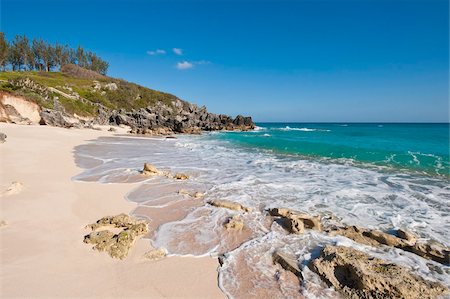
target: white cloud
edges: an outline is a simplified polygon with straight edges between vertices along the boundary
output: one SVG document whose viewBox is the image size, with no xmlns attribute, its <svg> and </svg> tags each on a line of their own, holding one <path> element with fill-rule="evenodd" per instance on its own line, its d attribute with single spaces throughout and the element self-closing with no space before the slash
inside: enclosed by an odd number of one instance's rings
<svg viewBox="0 0 450 299">
<path fill-rule="evenodd" d="M 184 62 L 179 62 L 176 64 L 176 68 L 180 70 L 184 70 L 189 69 L 194 67 L 194 64 L 190 62 L 186 61 L 182 61 Z"/>
<path fill-rule="evenodd" d="M 162 49 L 158 49 L 154 51 L 147 51 L 147 54 L 152 56 L 157 55 L 165 55 L 166 53 L 166 51 Z"/>
<path fill-rule="evenodd" d="M 183 50 L 180 48 L 174 48 L 172 49 L 175 54 L 178 55 L 183 55 Z"/>
</svg>

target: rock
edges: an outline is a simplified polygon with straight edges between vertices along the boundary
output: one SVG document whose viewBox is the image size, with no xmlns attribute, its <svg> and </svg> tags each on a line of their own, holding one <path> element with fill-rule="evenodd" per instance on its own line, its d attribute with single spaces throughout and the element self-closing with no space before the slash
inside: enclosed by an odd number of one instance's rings
<svg viewBox="0 0 450 299">
<path fill-rule="evenodd" d="M 450 249 L 441 244 L 416 243 L 412 246 L 408 245 L 404 246 L 400 249 L 411 252 L 420 256 L 427 259 L 430 259 L 445 265 L 450 265 Z"/>
<path fill-rule="evenodd" d="M 167 254 L 167 252 L 165 248 L 161 247 L 159 248 L 150 250 L 144 254 L 144 258 L 150 261 L 155 261 L 164 258 Z"/>
<path fill-rule="evenodd" d="M 142 174 L 147 176 L 158 175 L 162 173 L 156 168 L 156 167 L 151 164 L 147 163 L 145 163 L 142 172 Z"/>
<path fill-rule="evenodd" d="M 118 130 L 116 128 L 112 127 L 111 127 L 107 130 L 110 132 L 115 132 Z"/>
<path fill-rule="evenodd" d="M 412 233 L 401 229 L 398 229 L 397 232 L 396 231 L 398 237 L 404 240 L 408 241 L 413 244 L 416 243 L 418 237 Z"/>
<path fill-rule="evenodd" d="M 273 261 L 274 265 L 275 263 L 279 264 L 282 268 L 293 273 L 301 279 L 303 279 L 301 270 L 300 269 L 298 265 L 297 259 L 295 256 L 279 251 L 275 251 L 273 254 Z"/>
<path fill-rule="evenodd" d="M 322 224 L 321 226 L 320 216 L 313 216 L 303 213 L 284 208 L 273 208 L 268 210 L 268 213 L 272 216 L 286 218 L 287 222 L 291 223 L 291 227 L 293 225 L 298 227 L 300 232 L 300 227 L 299 222 L 303 222 L 304 228 L 317 230 L 320 231 L 322 230 Z"/>
<path fill-rule="evenodd" d="M 450 263 L 450 249 L 441 244 L 433 244 L 419 243 L 417 242 L 413 243 L 413 239 L 409 240 L 402 239 L 384 232 L 353 226 L 346 226 L 342 227 L 332 227 L 327 232 L 331 235 L 341 235 L 353 240 L 356 242 L 367 245 L 374 246 L 384 245 L 398 248 L 418 255 L 424 258 L 433 260 L 440 263 L 447 265 Z"/>
<path fill-rule="evenodd" d="M 6 142 L 7 135 L 5 133 L 1 133 L 0 131 L 0 143 L 2 143 Z"/>
<path fill-rule="evenodd" d="M 198 192 L 191 192 L 187 190 L 182 189 L 177 192 L 182 195 L 187 195 L 194 198 L 198 199 L 204 197 L 204 193 L 200 192 L 196 191 Z"/>
<path fill-rule="evenodd" d="M 174 176 L 175 179 L 180 180 L 185 180 L 189 179 L 189 176 L 183 173 L 176 173 Z"/>
<path fill-rule="evenodd" d="M 129 251 L 138 237 L 142 236 L 148 232 L 148 227 L 145 221 L 135 219 L 135 218 L 125 214 L 119 214 L 121 215 L 103 217 L 95 223 L 87 226 L 93 230 L 92 232 L 84 237 L 84 243 L 90 244 L 94 244 L 93 250 L 94 249 L 107 252 L 112 257 L 122 259 L 126 257 Z M 108 226 L 116 228 L 122 228 L 123 230 L 116 234 L 108 230 L 96 231 L 97 228 Z"/>
<path fill-rule="evenodd" d="M 92 230 L 96 230 L 102 227 L 124 228 L 130 228 L 137 224 L 144 223 L 146 222 L 142 220 L 138 220 L 135 218 L 126 214 L 123 213 L 115 216 L 107 216 L 100 219 L 95 223 L 87 225 L 86 228 L 88 228 Z"/>
<path fill-rule="evenodd" d="M 203 198 L 204 197 L 204 193 L 202 192 L 195 192 L 193 195 L 193 197 L 199 199 L 199 198 Z"/>
<path fill-rule="evenodd" d="M 229 231 L 241 231 L 244 227 L 244 222 L 239 215 L 235 215 L 235 216 L 229 218 L 225 224 L 224 225 L 225 228 Z"/>
<path fill-rule="evenodd" d="M 338 246 L 326 246 L 322 251 L 320 257 L 312 261 L 309 266 L 312 271 L 316 273 L 330 286 L 332 286 L 349 298 L 406 298 L 410 299 L 434 298 L 449 291 L 445 287 L 436 282 L 432 282 L 415 275 L 411 274 L 409 269 L 387 262 L 377 258 L 371 257 L 364 253 L 348 247 Z"/>
<path fill-rule="evenodd" d="M 110 91 L 115 91 L 119 88 L 118 87 L 116 83 L 112 82 L 113 83 L 108 83 L 104 85 L 104 88 Z"/>
<path fill-rule="evenodd" d="M 213 206 L 218 207 L 225 208 L 238 211 L 251 212 L 251 209 L 240 204 L 239 203 L 226 200 L 211 200 L 207 203 Z"/>
</svg>

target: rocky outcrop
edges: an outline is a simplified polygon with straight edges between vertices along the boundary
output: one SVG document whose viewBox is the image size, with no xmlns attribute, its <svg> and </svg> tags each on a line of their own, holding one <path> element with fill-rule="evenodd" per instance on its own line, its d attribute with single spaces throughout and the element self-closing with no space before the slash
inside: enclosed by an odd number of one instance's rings
<svg viewBox="0 0 450 299">
<path fill-rule="evenodd" d="M 322 230 L 322 225 L 319 216 L 312 216 L 307 214 L 292 210 L 284 208 L 273 208 L 268 210 L 269 215 L 276 217 L 281 217 L 281 223 L 290 233 L 301 234 L 303 233 L 305 228 L 310 229 L 318 230 L 318 231 Z"/>
<path fill-rule="evenodd" d="M 95 223 L 86 226 L 94 231 L 84 237 L 84 243 L 93 244 L 95 250 L 107 252 L 111 257 L 121 259 L 125 258 L 136 240 L 138 238 L 148 232 L 148 227 L 145 221 L 135 219 L 135 218 L 125 214 L 119 214 L 121 215 L 103 217 Z M 119 233 L 115 233 L 109 230 L 97 230 L 104 227 L 109 227 L 123 229 Z"/>
<path fill-rule="evenodd" d="M 158 102 L 155 106 L 128 111 L 123 109 L 116 111 L 112 111 L 109 117 L 109 124 L 130 126 L 133 133 L 154 135 L 163 134 L 179 133 L 198 134 L 202 131 L 227 130 L 251 130 L 255 128 L 254 124 L 251 117 L 244 117 L 240 115 L 233 119 L 230 117 L 222 114 L 218 115 L 207 112 L 205 107 L 200 107 L 177 99 L 172 101 L 171 105 L 166 105 Z"/>
<path fill-rule="evenodd" d="M 0 132 L 0 143 L 2 143 L 6 142 L 7 135 L 4 133 Z"/>
<path fill-rule="evenodd" d="M 241 231 L 244 227 L 244 222 L 240 216 L 239 215 L 235 215 L 233 216 L 228 218 L 228 219 L 224 225 L 225 228 L 229 231 Z"/>
<path fill-rule="evenodd" d="M 374 246 L 385 245 L 401 249 L 418 255 L 424 258 L 433 260 L 446 265 L 450 264 L 450 249 L 441 244 L 435 243 L 431 244 L 423 243 L 419 243 L 413 235 L 402 230 L 397 231 L 398 237 L 378 230 L 374 230 L 353 226 L 343 226 L 341 227 L 335 226 L 326 230 L 331 235 L 341 235 L 353 240 L 356 242 L 367 245 Z"/>
<path fill-rule="evenodd" d="M 301 270 L 300 269 L 297 260 L 297 258 L 293 255 L 280 251 L 275 251 L 272 256 L 274 264 L 278 264 L 284 269 L 293 273 L 301 279 L 303 279 Z"/>
<path fill-rule="evenodd" d="M 226 200 L 212 200 L 208 201 L 208 205 L 209 204 L 216 207 L 225 208 L 232 210 L 239 211 L 247 212 L 251 212 L 251 209 L 242 205 L 239 203 Z"/>
<path fill-rule="evenodd" d="M 64 127 L 91 127 L 95 125 L 129 125 L 131 133 L 153 135 L 165 135 L 176 133 L 198 134 L 203 131 L 226 130 L 253 130 L 255 126 L 251 118 L 239 115 L 234 119 L 227 115 L 210 113 L 204 108 L 181 100 L 173 96 L 169 101 L 159 101 L 138 109 L 110 109 L 94 100 L 94 102 L 82 97 L 69 86 L 46 86 L 39 84 L 28 78 L 19 78 L 8 82 L 16 89 L 20 89 L 29 93 L 35 93 L 43 102 L 47 103 L 46 107 L 54 106 L 53 109 L 42 109 L 42 113 L 34 113 L 33 119 L 29 118 L 31 122 L 38 123 L 42 117 L 41 124 Z M 88 119 L 69 114 L 64 109 L 59 103 L 59 96 L 91 106 L 97 111 L 97 116 Z M 96 80 L 92 80 L 92 87 L 89 92 L 99 92 L 103 97 L 107 92 L 111 93 L 118 92 L 127 94 L 126 90 L 120 91 L 121 80 L 109 78 L 114 82 L 100 82 Z M 71 73 L 70 70 L 66 70 L 74 76 L 79 76 L 106 81 L 107 77 L 101 76 L 97 78 L 79 67 Z M 14 115 L 14 111 L 7 111 L 4 107 L 0 107 L 0 121 L 7 121 L 8 117 Z M 140 100 L 139 93 L 136 98 L 123 99 L 130 104 Z M 41 109 L 32 99 L 26 102 L 34 104 Z M 75 121 L 66 121 L 72 117 Z M 127 108 L 131 105 L 123 105 Z"/>
<path fill-rule="evenodd" d="M 369 256 L 364 253 L 348 247 L 336 246 L 326 246 L 322 251 L 320 257 L 312 261 L 309 266 L 312 271 L 316 273 L 330 286 L 332 286 L 346 297 L 351 298 L 365 298 L 369 299 L 390 298 L 420 299 L 427 298 L 434 298 L 449 291 L 446 288 L 438 283 L 429 281 L 415 275 L 411 274 L 409 269 Z"/>
</svg>

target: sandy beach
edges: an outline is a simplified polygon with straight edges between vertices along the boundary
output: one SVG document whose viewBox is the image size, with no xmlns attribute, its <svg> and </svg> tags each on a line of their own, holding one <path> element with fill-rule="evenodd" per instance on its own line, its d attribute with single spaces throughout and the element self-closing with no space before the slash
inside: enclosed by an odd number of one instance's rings
<svg viewBox="0 0 450 299">
<path fill-rule="evenodd" d="M 90 246 L 83 243 L 83 236 L 89 232 L 83 227 L 104 216 L 131 212 L 136 204 L 124 200 L 123 195 L 133 188 L 136 184 L 107 184 L 74 182 L 70 178 L 83 171 L 74 164 L 73 147 L 101 136 L 110 136 L 114 133 L 104 131 L 69 129 L 41 126 L 22 126 L 1 123 L 0 131 L 7 134 L 7 141 L 0 145 L 0 200 L 1 204 L 0 221 L 5 221 L 6 225 L 0 228 L 1 255 L 0 294 L 1 298 L 45 298 L 52 297 L 75 298 L 99 297 L 154 298 L 168 297 L 201 298 L 224 298 L 217 284 L 218 259 L 207 257 L 198 258 L 170 257 L 154 262 L 143 259 L 143 254 L 151 248 L 148 241 L 140 239 L 125 260 L 112 259 L 106 254 L 92 250 Z M 9 193 L 3 193 L 13 182 L 20 182 Z"/>
</svg>

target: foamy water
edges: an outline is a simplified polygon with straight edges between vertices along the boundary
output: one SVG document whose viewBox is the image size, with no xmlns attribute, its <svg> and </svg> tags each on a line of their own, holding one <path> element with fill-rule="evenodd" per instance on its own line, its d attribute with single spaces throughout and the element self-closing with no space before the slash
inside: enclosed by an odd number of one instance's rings
<svg viewBox="0 0 450 299">
<path fill-rule="evenodd" d="M 153 245 L 166 247 L 171 254 L 200 256 L 225 254 L 224 262 L 219 271 L 219 286 L 230 297 L 242 298 L 257 297 L 269 298 L 280 297 L 335 298 L 338 293 L 328 288 L 306 266 L 309 260 L 317 255 L 325 244 L 337 244 L 354 247 L 378 257 L 409 267 L 412 271 L 426 278 L 450 285 L 450 267 L 436 263 L 397 249 L 375 248 L 360 245 L 342 237 L 330 237 L 320 232 L 308 231 L 303 235 L 288 235 L 278 224 L 269 222 L 263 210 L 272 207 L 285 207 L 313 214 L 319 214 L 325 219 L 333 218 L 342 223 L 384 230 L 403 228 L 417 233 L 424 239 L 434 240 L 449 246 L 450 224 L 450 188 L 447 178 L 427 176 L 378 168 L 363 168 L 350 163 L 308 159 L 273 153 L 255 148 L 243 148 L 226 141 L 214 138 L 214 134 L 201 136 L 182 136 L 175 139 L 160 139 L 121 137 L 102 138 L 75 148 L 75 157 L 78 164 L 87 170 L 74 178 L 79 181 L 116 182 L 142 182 L 125 197 L 139 204 L 133 214 L 149 219 L 152 232 L 149 236 Z M 227 199 L 253 208 L 253 212 L 242 215 L 246 228 L 241 232 L 227 232 L 223 227 L 223 223 L 238 212 L 208 206 L 205 202 L 211 199 Z M 297 278 L 280 271 L 272 262 L 272 252 L 278 249 L 297 255 L 305 278 L 301 285 Z M 138 173 L 145 161 L 163 170 L 187 173 L 191 178 L 186 181 L 177 181 L 163 177 L 147 178 Z M 201 191 L 207 193 L 203 199 L 194 199 L 178 193 L 181 189 L 191 191 Z"/>
</svg>

